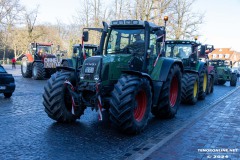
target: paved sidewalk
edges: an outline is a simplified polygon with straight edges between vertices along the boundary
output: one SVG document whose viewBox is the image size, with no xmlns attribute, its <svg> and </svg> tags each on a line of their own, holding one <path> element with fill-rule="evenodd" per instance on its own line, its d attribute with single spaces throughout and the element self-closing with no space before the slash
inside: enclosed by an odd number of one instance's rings
<svg viewBox="0 0 240 160">
<path fill-rule="evenodd" d="M 217 159 L 240 160 L 240 87 L 234 93 L 222 100 L 218 103 L 214 105 L 212 109 L 208 112 L 204 114 L 196 121 L 190 124 L 171 139 L 159 148 L 153 152 L 147 157 L 142 158 L 146 160 L 211 160 Z"/>
</svg>

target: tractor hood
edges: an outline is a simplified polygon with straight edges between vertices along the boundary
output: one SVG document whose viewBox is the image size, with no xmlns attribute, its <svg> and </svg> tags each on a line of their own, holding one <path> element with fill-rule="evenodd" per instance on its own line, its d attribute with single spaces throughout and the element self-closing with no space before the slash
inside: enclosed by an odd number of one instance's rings
<svg viewBox="0 0 240 160">
<path fill-rule="evenodd" d="M 116 80 L 119 79 L 120 75 L 121 75 L 122 71 L 131 70 L 132 66 L 133 68 L 136 63 L 134 59 L 134 64 L 132 55 L 128 54 L 121 54 L 115 55 L 107 54 L 109 55 L 99 56 L 94 56 L 87 58 L 84 62 L 82 67 L 82 71 L 80 77 L 81 81 L 94 82 L 101 80 L 100 81 Z"/>
</svg>

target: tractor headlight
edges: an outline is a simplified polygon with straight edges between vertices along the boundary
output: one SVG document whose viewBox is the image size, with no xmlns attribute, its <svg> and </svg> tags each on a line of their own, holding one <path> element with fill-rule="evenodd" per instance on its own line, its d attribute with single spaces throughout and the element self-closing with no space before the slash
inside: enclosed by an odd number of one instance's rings
<svg viewBox="0 0 240 160">
<path fill-rule="evenodd" d="M 97 81 L 99 80 L 99 75 L 94 75 L 94 80 Z"/>
<path fill-rule="evenodd" d="M 85 75 L 84 74 L 80 74 L 80 79 L 83 80 Z"/>
</svg>

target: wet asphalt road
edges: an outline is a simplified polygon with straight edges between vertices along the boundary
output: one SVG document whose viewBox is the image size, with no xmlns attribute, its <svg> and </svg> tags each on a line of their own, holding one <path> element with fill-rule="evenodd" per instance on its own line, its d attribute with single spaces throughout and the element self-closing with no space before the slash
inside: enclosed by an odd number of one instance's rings
<svg viewBox="0 0 240 160">
<path fill-rule="evenodd" d="M 149 122 L 147 127 L 143 133 L 135 136 L 128 136 L 120 133 L 112 127 L 108 119 L 108 114 L 104 112 L 104 119 L 102 122 L 98 121 L 98 116 L 96 112 L 89 109 L 86 110 L 84 115 L 75 124 L 63 124 L 57 123 L 48 117 L 44 110 L 42 103 L 43 86 L 46 84 L 46 80 L 40 81 L 22 78 L 20 72 L 19 65 L 17 70 L 11 70 L 9 66 L 6 66 L 7 71 L 15 76 L 16 85 L 16 89 L 13 95 L 10 99 L 5 99 L 1 93 L 0 98 L 0 159 L 86 159 L 125 159 L 132 156 L 137 153 L 144 153 L 156 144 L 189 122 L 197 118 L 197 116 L 211 107 L 211 104 L 219 100 L 220 97 L 235 89 L 235 87 L 230 87 L 228 82 L 223 86 L 215 86 L 214 93 L 207 96 L 204 101 L 200 101 L 194 106 L 181 105 L 175 118 L 170 120 L 159 120 L 152 117 Z M 238 86 L 240 85 L 238 81 Z"/>
</svg>

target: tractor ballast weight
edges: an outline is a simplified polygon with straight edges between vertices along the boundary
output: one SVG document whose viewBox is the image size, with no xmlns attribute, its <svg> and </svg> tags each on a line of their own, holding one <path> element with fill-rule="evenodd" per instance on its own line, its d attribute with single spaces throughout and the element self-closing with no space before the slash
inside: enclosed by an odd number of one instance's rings
<svg viewBox="0 0 240 160">
<path fill-rule="evenodd" d="M 111 124 L 123 132 L 133 134 L 141 132 L 147 124 L 150 112 L 157 117 L 162 118 L 171 118 L 175 116 L 180 102 L 181 94 L 181 80 L 183 69 L 183 65 L 180 60 L 172 58 L 164 57 L 165 43 L 165 27 L 156 25 L 147 21 L 133 20 L 117 20 L 111 22 L 109 27 L 107 23 L 103 22 L 103 27 L 98 54 L 97 56 L 88 57 L 83 63 L 78 78 L 74 77 L 74 72 L 61 71 L 54 74 L 45 87 L 45 91 L 43 95 L 45 110 L 49 117 L 60 122 L 72 122 L 79 118 L 83 113 L 86 107 L 90 107 L 98 111 L 100 121 L 102 118 L 102 109 L 109 111 Z M 52 86 L 63 82 L 60 90 Z M 58 102 L 57 99 L 63 100 Z"/>
<path fill-rule="evenodd" d="M 25 78 L 29 78 L 33 77 L 33 79 L 40 80 L 45 78 L 49 78 L 52 74 L 56 72 L 56 67 L 60 65 L 61 63 L 61 55 L 56 55 L 52 54 L 52 44 L 50 43 L 30 43 L 29 48 L 29 52 L 25 54 L 23 58 L 22 57 L 21 68 L 21 72 L 23 77 Z"/>
<path fill-rule="evenodd" d="M 205 99 L 206 93 L 207 95 L 208 78 L 208 74 L 207 63 L 205 62 L 200 61 L 198 51 L 201 44 L 196 42 L 197 41 L 181 40 L 170 40 L 166 41 L 166 56 L 178 59 L 182 61 L 184 67 L 184 71 L 182 81 L 182 101 L 183 103 L 194 104 L 196 103 L 198 99 Z M 205 49 L 201 48 L 200 50 L 200 54 L 205 54 Z"/>
</svg>

